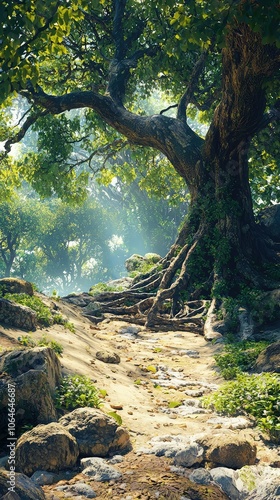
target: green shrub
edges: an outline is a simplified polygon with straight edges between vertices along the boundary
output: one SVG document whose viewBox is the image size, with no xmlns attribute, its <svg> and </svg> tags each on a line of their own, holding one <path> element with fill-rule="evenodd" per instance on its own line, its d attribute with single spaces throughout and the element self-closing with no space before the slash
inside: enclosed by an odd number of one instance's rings
<svg viewBox="0 0 280 500">
<path fill-rule="evenodd" d="M 35 340 L 29 335 L 24 335 L 20 337 L 18 337 L 18 339 L 19 343 L 24 346 L 27 347 L 33 348 L 34 347 L 37 345 Z"/>
<path fill-rule="evenodd" d="M 37 342 L 37 345 L 41 347 L 48 347 L 52 348 L 57 355 L 61 356 L 63 352 L 63 345 L 58 342 L 57 341 L 50 338 L 45 335 L 43 335 L 41 339 Z"/>
<path fill-rule="evenodd" d="M 235 379 L 238 375 L 244 371 L 249 371 L 253 366 L 258 356 L 269 344 L 269 342 L 263 341 L 259 342 L 247 341 L 243 341 L 239 342 L 225 344 L 224 352 L 213 357 L 221 371 L 221 375 L 227 380 Z"/>
<path fill-rule="evenodd" d="M 254 417 L 258 426 L 264 431 L 266 431 L 273 440 L 279 440 L 280 434 L 280 378 L 277 374 L 263 373 L 261 374 L 238 374 L 236 380 L 227 382 L 216 391 L 210 395 L 202 398 L 202 403 L 204 407 L 213 409 L 222 414 L 235 416 L 240 414 L 244 414 Z"/>
<path fill-rule="evenodd" d="M 101 404 L 99 397 L 99 392 L 94 385 L 90 378 L 80 375 L 71 375 L 73 376 L 68 376 L 62 379 L 58 388 L 57 387 L 56 395 L 55 399 L 57 408 L 61 408 L 69 410 L 73 410 L 80 407 L 90 407 L 99 408 Z"/>
<path fill-rule="evenodd" d="M 30 296 L 26 294 L 22 293 L 18 294 L 13 294 L 7 293 L 9 294 L 5 294 L 4 298 L 29 307 L 37 313 L 37 318 L 39 323 L 44 326 L 51 326 L 53 323 L 53 318 L 50 310 L 42 301 L 39 297 L 34 296 Z"/>
</svg>

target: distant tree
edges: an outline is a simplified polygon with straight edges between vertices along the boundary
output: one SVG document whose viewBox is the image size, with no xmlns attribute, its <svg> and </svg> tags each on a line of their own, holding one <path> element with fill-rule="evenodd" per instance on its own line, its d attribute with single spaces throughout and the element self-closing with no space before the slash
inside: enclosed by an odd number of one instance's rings
<svg viewBox="0 0 280 500">
<path fill-rule="evenodd" d="M 23 248 L 26 253 L 30 255 L 33 253 L 37 237 L 41 230 L 41 212 L 39 203 L 32 200 L 23 200 L 18 199 L 0 203 L 0 256 L 2 276 L 10 277 L 12 269 L 15 264 L 18 257 Z"/>
</svg>

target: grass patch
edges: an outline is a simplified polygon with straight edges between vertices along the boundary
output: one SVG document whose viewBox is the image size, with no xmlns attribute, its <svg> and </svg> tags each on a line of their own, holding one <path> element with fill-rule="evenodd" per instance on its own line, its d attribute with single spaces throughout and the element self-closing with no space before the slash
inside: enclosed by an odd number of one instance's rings
<svg viewBox="0 0 280 500">
<path fill-rule="evenodd" d="M 18 337 L 18 339 L 21 345 L 32 348 L 37 346 L 42 347 L 49 347 L 53 349 L 55 353 L 59 356 L 61 356 L 63 352 L 63 348 L 62 344 L 61 344 L 55 340 L 50 338 L 46 335 L 44 335 L 37 341 L 30 336 L 31 335 L 24 335 L 20 337 Z"/>
</svg>

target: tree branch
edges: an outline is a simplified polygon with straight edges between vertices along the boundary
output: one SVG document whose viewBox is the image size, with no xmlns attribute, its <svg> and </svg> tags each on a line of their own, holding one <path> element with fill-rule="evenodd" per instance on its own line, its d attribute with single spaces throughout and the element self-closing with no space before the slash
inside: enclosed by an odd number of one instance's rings
<svg viewBox="0 0 280 500">
<path fill-rule="evenodd" d="M 1 154 L 2 158 L 7 156 L 7 155 L 11 150 L 12 145 L 21 141 L 25 135 L 32 125 L 36 122 L 39 117 L 44 116 L 48 114 L 47 110 L 42 111 L 41 109 L 39 112 L 35 112 L 28 116 L 26 120 L 18 132 L 12 137 L 6 141 L 5 146 L 4 145 L 5 152 Z"/>
<path fill-rule="evenodd" d="M 142 116 L 132 113 L 117 103 L 109 95 L 101 95 L 92 91 L 75 91 L 60 96 L 48 95 L 39 86 L 35 89 L 30 81 L 27 90 L 20 93 L 36 105 L 45 109 L 45 113 L 58 114 L 74 109 L 88 108 L 93 110 L 109 125 L 123 135 L 133 144 L 151 147 L 163 153 L 173 165 L 176 170 L 187 182 L 192 179 L 198 162 L 202 159 L 201 152 L 204 141 L 185 123 L 173 118 L 162 115 Z M 36 121 L 36 115 L 27 120 L 24 129 Z M 19 133 L 24 137 L 23 131 Z"/>
<path fill-rule="evenodd" d="M 191 101 L 193 97 L 194 92 L 197 87 L 199 78 L 204 68 L 207 56 L 208 56 L 208 50 L 203 51 L 195 65 L 192 73 L 190 77 L 187 89 L 184 94 L 180 100 L 178 107 L 177 116 L 178 119 L 184 122 L 186 121 L 186 110 L 188 105 Z"/>
</svg>

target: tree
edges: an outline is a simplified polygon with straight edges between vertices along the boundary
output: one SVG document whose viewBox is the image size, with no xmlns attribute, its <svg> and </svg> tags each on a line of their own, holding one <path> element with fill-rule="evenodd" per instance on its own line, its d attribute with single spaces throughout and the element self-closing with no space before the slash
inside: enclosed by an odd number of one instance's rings
<svg viewBox="0 0 280 500">
<path fill-rule="evenodd" d="M 31 256 L 33 252 L 37 236 L 41 229 L 41 212 L 39 203 L 33 200 L 24 200 L 17 199 L 7 202 L 0 203 L 0 259 L 2 264 L 3 276 L 10 276 L 12 268 L 15 265 L 17 257 L 19 257 L 20 251 L 24 248 L 25 253 Z"/>
<path fill-rule="evenodd" d="M 151 328 L 159 324 L 183 326 L 191 322 L 201 324 L 186 313 L 185 300 L 196 301 L 204 297 L 213 299 L 211 311 L 221 305 L 220 299 L 240 296 L 245 287 L 269 290 L 279 286 L 278 278 L 267 273 L 272 264 L 279 266 L 277 247 L 267 238 L 255 221 L 249 177 L 249 162 L 252 141 L 265 130 L 270 134 L 277 130 L 279 118 L 279 46 L 279 4 L 274 0 L 222 0 L 163 1 L 139 2 L 132 0 L 92 1 L 88 4 L 78 0 L 65 7 L 59 1 L 51 4 L 50 15 L 41 3 L 30 0 L 28 10 L 23 13 L 23 7 L 9 1 L 7 20 L 3 28 L 7 41 L 3 51 L 5 72 L 1 82 L 7 95 L 12 91 L 18 92 L 30 102 L 30 112 L 18 132 L 8 139 L 5 148 L 8 153 L 12 144 L 21 139 L 31 125 L 54 117 L 52 122 L 67 131 L 69 116 L 59 117 L 72 110 L 84 109 L 84 130 L 94 131 L 94 136 L 84 139 L 85 150 L 90 151 L 99 140 L 99 150 L 112 155 L 128 144 L 156 151 L 153 157 L 159 160 L 164 156 L 187 185 L 190 195 L 190 211 L 176 241 L 155 273 L 129 290 L 129 299 L 135 305 L 119 308 L 120 313 L 135 314 Z M 176 116 L 169 116 L 165 110 L 153 115 L 144 115 L 136 96 L 148 95 L 158 86 L 175 100 Z M 70 149 L 52 169 L 52 177 L 56 181 L 81 164 Z M 210 123 L 206 136 L 202 137 L 190 127 L 187 118 L 199 114 Z M 51 169 L 44 161 L 35 168 L 36 176 L 44 178 L 44 168 Z M 18 19 L 16 35 L 9 33 L 7 26 L 13 18 Z M 103 309 L 116 312 L 121 299 L 117 296 L 118 302 Z M 170 320 L 163 316 L 166 305 L 170 304 Z M 89 164 L 96 150 L 87 156 Z M 35 28 L 31 27 L 31 15 Z"/>
</svg>

